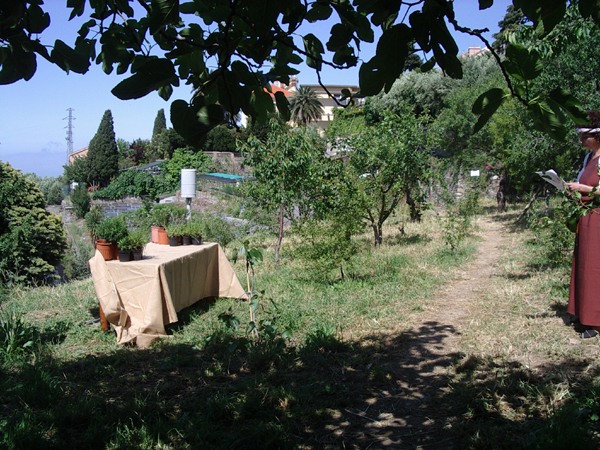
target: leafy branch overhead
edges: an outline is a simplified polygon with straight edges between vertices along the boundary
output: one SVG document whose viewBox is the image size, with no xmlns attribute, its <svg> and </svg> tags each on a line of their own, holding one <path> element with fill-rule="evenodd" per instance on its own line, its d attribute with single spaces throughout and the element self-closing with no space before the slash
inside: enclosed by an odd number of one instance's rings
<svg viewBox="0 0 600 450">
<path fill-rule="evenodd" d="M 166 100 L 170 98 L 174 87 L 183 83 L 193 88 L 195 99 L 174 101 L 171 112 L 173 127 L 193 145 L 199 144 L 209 130 L 223 121 L 226 112 L 231 117 L 242 112 L 263 124 L 274 107 L 271 97 L 265 90 L 273 81 L 289 82 L 289 77 L 298 73 L 297 65 L 303 62 L 318 72 L 325 66 L 343 69 L 360 65 L 359 80 L 362 96 L 388 91 L 405 67 L 405 60 L 418 52 L 431 56 L 423 64 L 424 71 L 436 64 L 448 75 L 458 78 L 463 76 L 457 46 L 448 28 L 450 22 L 457 30 L 481 37 L 482 30 L 469 30 L 456 23 L 452 2 L 445 0 L 374 2 L 370 0 L 276 0 L 67 0 L 71 20 L 81 17 L 85 20 L 72 44 L 57 40 L 51 45 L 42 43 L 44 32 L 52 23 L 39 0 L 26 0 L 18 2 L 3 2 L 0 11 L 0 85 L 30 79 L 36 72 L 38 55 L 68 72 L 86 73 L 94 62 L 107 73 L 128 74 L 112 91 L 120 99 L 135 99 L 155 91 Z M 576 100 L 561 90 L 543 97 L 530 97 L 518 89 L 537 71 L 536 54 L 516 48 L 503 65 L 510 93 L 524 102 L 542 128 L 560 138 L 567 117 L 579 121 L 582 115 Z M 540 36 L 549 33 L 565 14 L 567 0 L 513 0 L 514 7 L 522 10 Z M 477 108 L 481 115 L 480 126 L 489 118 L 504 96 L 487 92 Z M 599 23 L 600 4 L 594 0 L 579 0 L 578 6 L 582 15 Z M 320 37 L 304 30 L 303 24 L 327 21 L 332 24 L 328 34 Z M 377 40 L 376 54 L 368 60 L 360 60 L 361 45 Z M 288 117 L 287 103 L 278 97 L 277 108 Z M 494 0 L 479 0 L 479 9 L 489 8 Z M 509 76 L 518 80 L 512 87 Z"/>
</svg>

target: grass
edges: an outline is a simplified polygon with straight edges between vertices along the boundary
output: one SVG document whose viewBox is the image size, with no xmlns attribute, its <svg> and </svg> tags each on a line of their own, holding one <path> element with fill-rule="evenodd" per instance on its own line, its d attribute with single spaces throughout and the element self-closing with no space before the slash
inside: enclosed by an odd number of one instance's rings
<svg viewBox="0 0 600 450">
<path fill-rule="evenodd" d="M 472 306 L 472 321 L 460 331 L 459 351 L 441 355 L 432 350 L 450 336 L 444 324 L 427 322 L 428 314 L 438 308 L 437 295 L 473 259 L 479 240 L 470 235 L 455 255 L 443 242 L 443 225 L 431 210 L 420 224 L 405 223 L 399 215 L 386 226 L 382 248 L 372 248 L 369 233 L 357 237 L 361 250 L 343 282 L 335 272 L 326 277 L 315 277 L 283 246 L 279 267 L 271 260 L 272 236 L 252 235 L 251 246 L 263 246 L 267 257 L 256 269 L 256 287 L 265 292 L 257 316 L 272 323 L 261 328 L 261 340 L 252 339 L 247 335 L 248 305 L 228 299 L 199 303 L 179 313 L 179 322 L 170 326 L 171 336 L 145 351 L 116 345 L 114 336 L 89 321 L 97 316 L 97 301 L 90 278 L 54 287 L 13 287 L 1 293 L 2 329 L 20 331 L 9 350 L 5 333 L 0 334 L 0 387 L 4 393 L 0 406 L 0 448 L 179 449 L 264 449 L 413 448 L 430 445 L 442 448 L 592 448 L 600 409 L 596 342 L 581 342 L 564 323 L 566 268 L 540 268 L 530 263 L 542 254 L 530 231 L 519 229 L 505 230 L 503 254 L 488 285 Z M 517 213 L 487 216 L 489 220 L 509 222 Z M 221 319 L 225 315 L 236 318 L 241 326 L 234 330 Z M 242 279 L 243 267 L 240 261 L 234 266 Z M 423 364 L 436 368 L 425 376 Z M 292 338 L 283 339 L 283 330 L 291 330 Z"/>
</svg>

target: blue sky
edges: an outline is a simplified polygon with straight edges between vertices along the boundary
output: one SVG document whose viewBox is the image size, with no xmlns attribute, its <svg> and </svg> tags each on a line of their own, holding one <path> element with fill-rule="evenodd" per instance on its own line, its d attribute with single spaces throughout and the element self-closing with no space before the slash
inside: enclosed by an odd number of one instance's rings
<svg viewBox="0 0 600 450">
<path fill-rule="evenodd" d="M 68 109 L 73 108 L 73 149 L 77 150 L 87 145 L 96 132 L 104 111 L 110 109 L 113 116 L 116 136 L 128 141 L 151 137 L 154 120 L 159 109 L 164 108 L 169 128 L 169 106 L 172 101 L 178 99 L 190 100 L 190 87 L 182 86 L 175 90 L 170 100 L 166 103 L 154 92 L 141 99 L 126 101 L 119 100 L 111 94 L 111 90 L 123 77 L 104 74 L 99 66 L 92 66 L 87 74 L 81 75 L 73 73 L 67 74 L 38 57 L 38 70 L 31 80 L 0 86 L 0 159 L 25 172 L 33 172 L 41 176 L 61 176 L 67 157 L 67 125 Z M 454 0 L 457 22 L 463 26 L 480 29 L 487 28 L 491 30 L 487 37 L 498 31 L 498 21 L 502 19 L 510 0 L 495 0 L 493 7 L 479 12 L 477 0 Z M 44 8 L 51 16 L 51 25 L 41 36 L 42 42 L 48 44 L 59 38 L 69 44 L 73 43 L 81 21 L 68 22 L 68 14 L 64 1 L 46 0 Z M 325 84 L 340 85 L 358 85 L 358 68 L 343 71 L 325 68 L 320 76 Z M 454 33 L 460 52 L 466 51 L 469 46 L 483 46 L 475 37 Z M 300 66 L 299 83 L 314 84 L 318 82 L 316 74 L 306 67 Z M 367 61 L 374 54 L 375 46 L 362 46 L 360 58 Z M 329 28 L 322 27 L 311 31 L 326 42 Z"/>
</svg>

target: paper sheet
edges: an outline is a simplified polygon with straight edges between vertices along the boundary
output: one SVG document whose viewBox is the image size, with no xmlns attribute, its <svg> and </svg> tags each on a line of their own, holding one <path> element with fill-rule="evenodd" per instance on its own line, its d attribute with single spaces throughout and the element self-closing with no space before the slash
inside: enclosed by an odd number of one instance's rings
<svg viewBox="0 0 600 450">
<path fill-rule="evenodd" d="M 535 173 L 540 176 L 546 181 L 561 191 L 565 191 L 566 189 L 564 185 L 565 181 L 561 179 L 553 169 L 551 169 L 544 172 L 539 171 Z"/>
</svg>

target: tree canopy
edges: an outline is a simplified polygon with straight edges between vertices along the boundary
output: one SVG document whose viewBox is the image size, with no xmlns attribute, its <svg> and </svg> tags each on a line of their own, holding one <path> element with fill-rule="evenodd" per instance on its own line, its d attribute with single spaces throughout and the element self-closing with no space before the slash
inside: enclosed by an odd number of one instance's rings
<svg viewBox="0 0 600 450">
<path fill-rule="evenodd" d="M 171 121 L 177 132 L 193 145 L 200 145 L 209 130 L 224 121 L 225 112 L 231 117 L 241 112 L 263 123 L 275 108 L 267 90 L 273 81 L 288 83 L 290 75 L 298 74 L 296 65 L 303 61 L 319 73 L 324 65 L 342 69 L 360 65 L 359 82 L 362 96 L 376 95 L 382 90 L 388 91 L 405 68 L 405 60 L 416 52 L 428 57 L 420 69 L 426 70 L 438 65 L 449 76 L 459 79 L 462 75 L 457 46 L 446 24 L 462 32 L 477 36 L 485 43 L 481 30 L 471 30 L 460 26 L 455 19 L 452 0 L 431 0 L 387 2 L 332 0 L 307 1 L 201 0 L 186 2 L 175 0 L 69 0 L 70 18 L 89 17 L 71 44 L 57 39 L 52 46 L 43 43 L 44 31 L 52 24 L 40 1 L 26 0 L 18 2 L 4 2 L 0 14 L 0 85 L 33 77 L 37 66 L 36 57 L 40 56 L 69 72 L 86 73 L 93 61 L 107 73 L 130 74 L 113 89 L 113 94 L 122 99 L 140 98 L 154 91 L 167 100 L 181 82 L 191 86 L 196 94 L 191 100 L 176 99 L 171 105 Z M 503 66 L 509 92 L 495 89 L 481 95 L 473 110 L 479 117 L 478 130 L 510 95 L 525 105 L 540 129 L 562 139 L 569 120 L 583 122 L 586 118 L 574 97 L 560 87 L 547 94 L 529 95 L 523 84 L 540 75 L 541 65 L 538 54 L 510 43 Z M 513 0 L 514 8 L 520 8 L 533 25 L 538 36 L 547 36 L 564 17 L 569 0 Z M 578 0 L 577 6 L 582 16 L 600 23 L 600 3 L 594 0 Z M 302 24 L 332 20 L 330 33 L 321 37 L 302 30 Z M 376 55 L 360 63 L 360 44 L 374 42 L 378 35 Z M 287 113 L 289 107 L 283 93 L 275 93 L 277 110 Z M 480 10 L 490 7 L 494 0 L 478 0 Z"/>
</svg>

